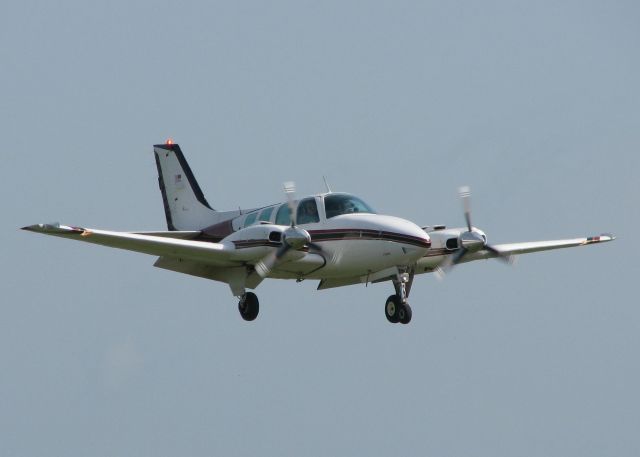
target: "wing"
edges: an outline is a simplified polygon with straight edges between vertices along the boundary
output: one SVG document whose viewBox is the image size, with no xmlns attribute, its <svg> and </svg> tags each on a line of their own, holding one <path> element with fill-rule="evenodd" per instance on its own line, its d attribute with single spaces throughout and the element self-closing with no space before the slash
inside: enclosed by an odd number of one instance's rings
<svg viewBox="0 0 640 457">
<path fill-rule="evenodd" d="M 22 228 L 29 231 L 152 255 L 160 257 L 155 263 L 157 267 L 192 275 L 229 283 L 233 268 L 256 264 L 279 246 L 242 247 L 248 240 L 234 242 L 218 243 L 193 239 L 201 233 L 197 231 L 144 232 L 121 232 L 66 226 L 58 224 L 37 224 Z M 292 278 L 296 279 L 321 268 L 327 263 L 322 255 L 291 250 L 284 257 L 281 264 L 274 268 L 269 277 L 287 279 Z M 264 278 L 256 279 L 254 287 Z"/>
<path fill-rule="evenodd" d="M 233 245 L 185 239 L 180 238 L 190 237 L 191 233 L 179 232 L 171 237 L 165 232 L 156 232 L 149 234 L 110 231 L 66 226 L 58 224 L 38 224 L 24 227 L 24 230 L 101 245 L 138 252 L 155 256 L 180 258 L 198 262 L 217 267 L 229 267 L 242 265 L 242 261 L 233 257 L 236 251 Z"/>
<path fill-rule="evenodd" d="M 483 250 L 470 254 L 463 259 L 463 262 L 468 261 L 499 257 L 500 256 L 509 256 L 573 247 L 584 246 L 611 241 L 615 239 L 615 235 L 607 234 L 583 238 L 544 241 L 540 241 L 500 244 L 492 246 L 498 252 L 492 252 L 487 250 Z"/>
</svg>

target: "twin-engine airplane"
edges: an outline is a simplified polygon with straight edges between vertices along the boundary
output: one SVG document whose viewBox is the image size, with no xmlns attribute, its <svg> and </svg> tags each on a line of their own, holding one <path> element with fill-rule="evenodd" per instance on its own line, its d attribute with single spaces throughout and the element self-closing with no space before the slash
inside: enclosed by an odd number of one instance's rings
<svg viewBox="0 0 640 457">
<path fill-rule="evenodd" d="M 484 232 L 471 224 L 470 197 L 468 188 L 460 189 L 467 226 L 458 228 L 440 226 L 422 227 L 401 218 L 378 214 L 360 198 L 346 193 L 329 192 L 295 200 L 293 184 L 284 184 L 288 202 L 247 210 L 221 212 L 210 208 L 179 146 L 169 141 L 154 148 L 161 192 L 169 231 L 152 232 L 118 232 L 53 224 L 38 224 L 22 228 L 30 231 L 159 256 L 154 266 L 165 269 L 227 283 L 233 295 L 239 298 L 239 311 L 243 319 L 251 321 L 257 317 L 259 310 L 258 297 L 246 289 L 254 289 L 266 278 L 305 280 L 309 279 L 320 280 L 318 290 L 355 284 L 391 281 L 396 291 L 385 302 L 385 315 L 389 322 L 408 324 L 413 316 L 408 300 L 415 274 L 433 272 L 441 275 L 457 264 L 477 260 L 495 258 L 508 262 L 516 255 L 548 250 L 601 243 L 615 239 L 611 234 L 585 238 L 490 245 Z"/>
</svg>

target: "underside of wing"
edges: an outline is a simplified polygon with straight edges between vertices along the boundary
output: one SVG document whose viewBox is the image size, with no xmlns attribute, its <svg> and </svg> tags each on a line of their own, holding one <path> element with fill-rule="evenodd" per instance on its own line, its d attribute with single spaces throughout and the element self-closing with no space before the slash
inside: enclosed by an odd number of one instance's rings
<svg viewBox="0 0 640 457">
<path fill-rule="evenodd" d="M 322 290 L 340 287 L 362 283 L 362 279 L 358 276 L 353 277 L 343 278 L 333 278 L 325 279 L 321 280 L 317 288 L 318 290 Z"/>
<path fill-rule="evenodd" d="M 241 275 L 246 275 L 249 282 L 248 286 L 254 288 L 261 282 L 263 278 L 258 277 L 255 273 L 251 274 L 244 265 L 235 267 L 231 266 L 220 267 L 209 263 L 182 258 L 167 256 L 161 256 L 154 264 L 155 267 L 204 278 L 228 283 L 232 281 L 234 276 Z M 326 263 L 325 259 L 321 256 L 307 253 L 303 257 L 296 260 L 283 263 L 278 268 L 271 271 L 268 277 L 279 279 L 299 279 L 306 278 L 308 274 L 312 273 L 321 269 Z M 253 263 L 247 262 L 248 264 L 253 265 Z"/>
<path fill-rule="evenodd" d="M 37 224 L 22 228 L 25 230 L 80 241 L 157 256 L 179 258 L 203 263 L 211 266 L 222 267 L 229 267 L 241 265 L 241 262 L 233 259 L 234 248 L 220 243 L 182 239 L 192 237 L 193 232 L 178 232 L 170 238 L 163 232 L 158 237 L 158 233 L 148 234 L 110 231 L 66 226 L 58 224 Z"/>
<path fill-rule="evenodd" d="M 263 280 L 255 275 L 251 277 L 247 276 L 247 269 L 243 266 L 228 267 L 230 266 L 221 267 L 199 261 L 173 257 L 164 256 L 157 259 L 153 266 L 167 270 L 230 284 L 237 278 L 243 278 L 245 282 L 245 287 L 254 288 Z"/>
<path fill-rule="evenodd" d="M 194 239 L 202 235 L 202 231 L 198 230 L 196 231 L 150 231 L 130 232 L 130 233 L 142 235 L 153 236 L 165 238 L 184 239 Z"/>
</svg>

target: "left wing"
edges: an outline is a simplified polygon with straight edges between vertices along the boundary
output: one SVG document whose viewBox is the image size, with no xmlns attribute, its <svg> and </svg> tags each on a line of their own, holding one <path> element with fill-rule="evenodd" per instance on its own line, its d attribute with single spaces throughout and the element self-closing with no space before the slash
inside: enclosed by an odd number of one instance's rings
<svg viewBox="0 0 640 457">
<path fill-rule="evenodd" d="M 58 224 L 38 224 L 24 227 L 24 230 L 111 247 L 133 251 L 156 256 L 181 258 L 199 262 L 218 267 L 225 267 L 238 266 L 242 264 L 240 260 L 235 258 L 235 246 L 226 244 L 173 238 L 164 233 L 160 237 L 157 232 L 152 235 L 129 232 L 119 232 L 67 226 Z M 179 236 L 189 237 L 190 234 L 177 232 Z"/>
<path fill-rule="evenodd" d="M 497 252 L 493 252 L 483 249 L 475 253 L 471 253 L 464 257 L 462 262 L 476 260 L 517 255 L 543 251 L 551 250 L 595 244 L 615 240 L 615 236 L 611 234 L 600 234 L 602 235 L 583 238 L 543 241 L 512 243 L 493 245 L 493 247 Z"/>
</svg>

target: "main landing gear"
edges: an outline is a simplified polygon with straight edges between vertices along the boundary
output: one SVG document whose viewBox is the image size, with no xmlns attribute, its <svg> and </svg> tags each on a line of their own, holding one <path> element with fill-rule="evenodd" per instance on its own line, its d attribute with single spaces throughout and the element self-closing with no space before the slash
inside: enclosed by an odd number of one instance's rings
<svg viewBox="0 0 640 457">
<path fill-rule="evenodd" d="M 385 304 L 385 314 L 388 321 L 392 323 L 398 323 L 407 324 L 411 321 L 412 315 L 412 309 L 407 301 L 413 280 L 413 273 L 402 273 L 397 275 L 397 278 L 393 282 L 397 294 L 389 296 Z"/>
<path fill-rule="evenodd" d="M 407 300 L 410 292 L 414 276 L 413 271 L 406 273 L 400 273 L 392 280 L 396 293 L 388 297 L 385 304 L 385 315 L 388 321 L 392 323 L 397 323 L 408 324 L 412 318 L 412 310 Z M 246 321 L 252 321 L 256 319 L 259 313 L 259 302 L 256 294 L 249 292 L 243 292 L 239 301 L 238 307 L 241 317 Z"/>
<path fill-rule="evenodd" d="M 238 308 L 242 318 L 247 321 L 251 321 L 255 320 L 258 315 L 259 311 L 259 302 L 257 297 L 254 293 L 250 292 L 245 292 L 241 297 L 238 304 Z"/>
</svg>

